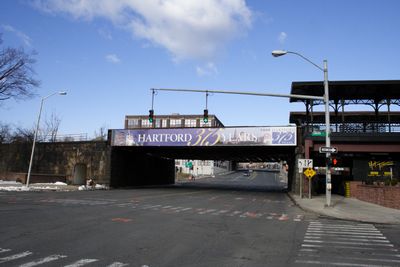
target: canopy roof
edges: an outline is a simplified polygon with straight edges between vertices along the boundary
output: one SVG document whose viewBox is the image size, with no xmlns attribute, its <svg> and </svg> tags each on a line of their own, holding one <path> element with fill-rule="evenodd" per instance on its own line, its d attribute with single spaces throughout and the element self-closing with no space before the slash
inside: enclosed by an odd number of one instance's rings
<svg viewBox="0 0 400 267">
<path fill-rule="evenodd" d="M 400 99 L 400 80 L 364 80 L 362 81 L 329 81 L 329 97 L 330 101 L 351 100 L 372 100 L 376 103 L 382 100 L 391 99 Z M 292 82 L 291 94 L 323 96 L 324 92 L 323 81 L 315 82 L 317 81 L 307 81 L 303 82 Z M 294 98 L 290 98 L 290 102 L 304 102 L 308 100 Z"/>
</svg>

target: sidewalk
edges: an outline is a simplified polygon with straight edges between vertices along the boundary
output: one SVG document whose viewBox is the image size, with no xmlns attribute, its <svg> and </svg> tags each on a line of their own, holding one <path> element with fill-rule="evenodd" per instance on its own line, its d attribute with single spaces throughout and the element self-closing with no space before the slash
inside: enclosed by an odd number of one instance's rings
<svg viewBox="0 0 400 267">
<path fill-rule="evenodd" d="M 326 196 L 324 195 L 314 196 L 310 199 L 304 197 L 301 199 L 298 194 L 289 193 L 289 195 L 298 206 L 305 210 L 313 212 L 322 215 L 341 219 L 372 223 L 393 224 L 400 224 L 400 210 L 388 208 L 374 204 L 358 200 L 354 198 L 346 198 L 342 196 L 332 194 L 330 207 L 325 207 L 326 201 Z"/>
</svg>

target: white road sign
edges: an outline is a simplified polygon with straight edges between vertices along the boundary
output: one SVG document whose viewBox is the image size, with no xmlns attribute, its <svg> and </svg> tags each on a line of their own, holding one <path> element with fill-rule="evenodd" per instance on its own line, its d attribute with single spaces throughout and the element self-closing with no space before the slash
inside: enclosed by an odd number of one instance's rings
<svg viewBox="0 0 400 267">
<path fill-rule="evenodd" d="M 334 147 L 319 147 L 319 153 L 336 153 L 338 152 L 338 148 Z"/>
<path fill-rule="evenodd" d="M 302 173 L 304 168 L 313 168 L 313 160 L 311 159 L 298 159 L 298 163 L 299 173 Z"/>
</svg>

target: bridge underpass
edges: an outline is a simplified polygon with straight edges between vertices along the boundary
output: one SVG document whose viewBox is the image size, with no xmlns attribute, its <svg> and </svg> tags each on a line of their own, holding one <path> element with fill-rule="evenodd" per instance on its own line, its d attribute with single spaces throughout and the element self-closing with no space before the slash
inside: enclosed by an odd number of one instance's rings
<svg viewBox="0 0 400 267">
<path fill-rule="evenodd" d="M 262 143 L 259 134 L 247 133 L 255 130 L 253 126 L 233 129 L 220 128 L 206 129 L 202 128 L 192 129 L 194 136 L 187 136 L 185 142 L 174 142 L 168 142 L 155 135 L 160 133 L 160 129 L 134 130 L 113 130 L 111 143 L 112 147 L 111 154 L 111 178 L 110 185 L 114 187 L 126 187 L 133 186 L 174 184 L 176 175 L 175 159 L 228 161 L 237 162 L 277 162 L 286 161 L 289 167 L 289 173 L 288 190 L 291 188 L 294 166 L 296 142 L 296 127 L 285 127 L 286 133 L 283 127 L 258 127 L 257 131 L 261 129 L 264 135 L 276 137 L 273 142 L 266 142 L 263 135 Z M 172 132 L 178 135 L 187 134 L 188 129 L 162 129 L 166 132 Z M 272 134 L 273 130 L 280 130 L 280 134 L 276 134 Z M 227 131 L 234 132 L 232 136 L 227 136 Z M 290 136 L 286 135 L 289 128 Z M 158 137 L 157 143 L 153 142 Z M 240 129 L 240 133 L 234 136 Z M 202 140 L 198 137 L 202 135 Z M 255 174 L 249 178 L 254 178 Z"/>
</svg>

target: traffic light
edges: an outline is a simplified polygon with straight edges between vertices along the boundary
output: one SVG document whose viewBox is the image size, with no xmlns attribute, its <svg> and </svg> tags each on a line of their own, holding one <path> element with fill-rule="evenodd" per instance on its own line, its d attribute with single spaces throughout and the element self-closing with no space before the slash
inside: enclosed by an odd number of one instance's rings
<svg viewBox="0 0 400 267">
<path fill-rule="evenodd" d="M 148 119 L 150 123 L 153 123 L 154 117 L 154 110 L 152 109 L 150 110 L 149 111 L 149 115 Z"/>
<path fill-rule="evenodd" d="M 330 157 L 326 159 L 327 164 L 328 168 L 335 167 L 337 167 L 339 163 L 339 162 L 338 158 L 334 157 Z"/>
<path fill-rule="evenodd" d="M 204 123 L 208 123 L 208 109 L 204 109 L 203 120 Z"/>
</svg>

